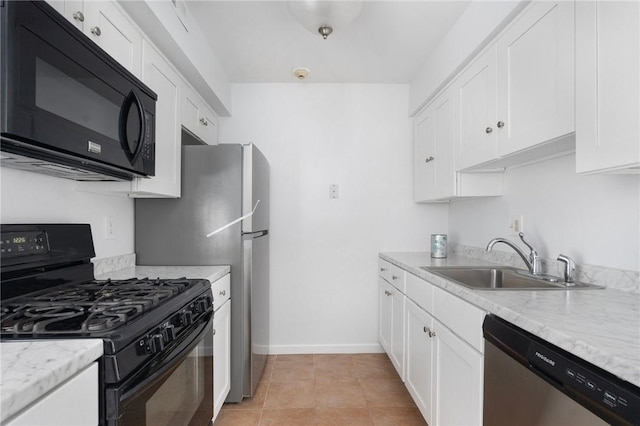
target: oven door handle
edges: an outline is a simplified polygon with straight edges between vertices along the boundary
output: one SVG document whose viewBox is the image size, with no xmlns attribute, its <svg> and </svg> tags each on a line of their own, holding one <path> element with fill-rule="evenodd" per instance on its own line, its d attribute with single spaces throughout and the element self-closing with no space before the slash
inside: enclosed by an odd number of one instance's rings
<svg viewBox="0 0 640 426">
<path fill-rule="evenodd" d="M 125 98 L 120 112 L 119 123 L 119 133 L 121 145 L 127 157 L 132 165 L 136 163 L 142 151 L 146 135 L 146 118 L 142 104 L 138 96 L 133 89 L 129 93 Z M 133 147 L 127 131 L 127 127 L 129 122 L 129 115 L 131 108 L 135 104 L 138 117 L 139 126 L 137 137 L 138 137 L 137 141 L 134 141 L 135 145 Z"/>
</svg>

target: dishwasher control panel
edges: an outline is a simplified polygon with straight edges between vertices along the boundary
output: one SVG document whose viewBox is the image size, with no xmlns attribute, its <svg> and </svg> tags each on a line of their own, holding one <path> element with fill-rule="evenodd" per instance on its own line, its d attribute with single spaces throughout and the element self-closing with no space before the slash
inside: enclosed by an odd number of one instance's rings
<svg viewBox="0 0 640 426">
<path fill-rule="evenodd" d="M 530 342 L 527 354 L 527 358 L 532 366 L 540 370 L 564 387 L 573 389 L 581 397 L 586 396 L 594 402 L 625 419 L 631 420 L 633 424 L 638 424 L 640 420 L 640 396 L 622 387 L 595 371 L 597 367 L 588 368 L 550 348 L 534 342 Z M 587 364 L 585 360 L 581 362 Z"/>
</svg>

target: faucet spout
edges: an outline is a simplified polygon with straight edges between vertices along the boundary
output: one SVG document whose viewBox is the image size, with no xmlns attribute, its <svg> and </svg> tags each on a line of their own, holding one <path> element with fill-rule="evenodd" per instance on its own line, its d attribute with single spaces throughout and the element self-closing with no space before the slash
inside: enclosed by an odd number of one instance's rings
<svg viewBox="0 0 640 426">
<path fill-rule="evenodd" d="M 496 243 L 501 243 L 506 244 L 514 250 L 522 259 L 526 265 L 529 271 L 533 275 L 540 275 L 541 269 L 541 264 L 540 259 L 537 252 L 524 238 L 524 233 L 520 232 L 519 235 L 520 238 L 523 242 L 531 251 L 528 257 L 520 248 L 510 241 L 506 239 L 502 238 L 495 238 L 490 240 L 486 248 L 486 251 L 491 251 Z"/>
</svg>

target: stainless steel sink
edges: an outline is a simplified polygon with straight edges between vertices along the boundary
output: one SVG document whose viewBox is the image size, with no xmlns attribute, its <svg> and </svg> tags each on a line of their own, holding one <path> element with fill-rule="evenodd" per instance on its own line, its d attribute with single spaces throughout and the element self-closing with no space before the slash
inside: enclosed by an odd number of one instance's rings
<svg viewBox="0 0 640 426">
<path fill-rule="evenodd" d="M 562 282 L 558 282 L 556 277 L 546 275 L 541 278 L 531 276 L 528 271 L 518 269 L 509 267 L 422 267 L 420 268 L 435 274 L 469 288 L 483 290 L 563 290 L 586 289 L 599 289 L 603 287 L 581 283 L 576 283 L 572 286 L 567 286 Z"/>
</svg>

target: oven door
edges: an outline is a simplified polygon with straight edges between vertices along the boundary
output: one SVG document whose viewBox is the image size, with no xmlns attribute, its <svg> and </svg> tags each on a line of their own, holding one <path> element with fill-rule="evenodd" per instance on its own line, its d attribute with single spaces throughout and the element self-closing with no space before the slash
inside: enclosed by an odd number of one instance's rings
<svg viewBox="0 0 640 426">
<path fill-rule="evenodd" d="M 136 375 L 120 386 L 106 390 L 106 425 L 111 426 L 204 426 L 210 424 L 213 417 L 213 320 L 212 315 L 191 333 L 189 337 L 148 366 L 139 371 Z"/>
<path fill-rule="evenodd" d="M 5 3 L 3 17 L 3 46 L 2 95 L 5 108 L 2 124 L 2 136 L 12 142 L 2 149 L 18 154 L 26 155 L 30 152 L 58 153 L 78 157 L 118 168 L 130 175 L 154 175 L 154 134 L 155 94 L 95 45 L 47 4 L 21 1 Z"/>
</svg>

